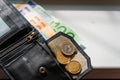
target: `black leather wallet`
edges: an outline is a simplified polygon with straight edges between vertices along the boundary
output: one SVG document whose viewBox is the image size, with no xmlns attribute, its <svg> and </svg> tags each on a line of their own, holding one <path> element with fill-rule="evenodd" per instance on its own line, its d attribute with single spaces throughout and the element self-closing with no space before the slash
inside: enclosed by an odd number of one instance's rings
<svg viewBox="0 0 120 80">
<path fill-rule="evenodd" d="M 11 4 L 8 0 L 0 0 L 0 41 L 0 65 L 1 67 L 12 80 L 57 80 L 74 80 L 72 79 L 78 80 L 91 70 L 91 66 L 90 59 L 84 52 L 77 44 L 72 38 L 63 33 L 59 33 L 52 38 L 47 41 L 45 41 L 41 34 L 19 13 Z M 73 78 L 70 73 L 67 72 L 63 65 L 60 64 L 55 57 L 52 50 L 51 49 L 49 45 L 48 47 L 48 43 L 57 37 L 61 36 L 59 35 L 63 35 L 65 37 L 69 38 L 74 43 L 76 43 L 73 45 L 76 45 L 77 49 L 81 52 L 86 59 L 87 61 L 87 69 L 80 74 L 79 74 L 77 78 Z"/>
</svg>

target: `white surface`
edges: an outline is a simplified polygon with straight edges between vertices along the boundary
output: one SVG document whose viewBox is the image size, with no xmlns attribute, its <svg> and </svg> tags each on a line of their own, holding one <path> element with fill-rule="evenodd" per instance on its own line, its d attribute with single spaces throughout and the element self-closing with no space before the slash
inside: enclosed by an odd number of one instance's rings
<svg viewBox="0 0 120 80">
<path fill-rule="evenodd" d="M 86 10 L 84 10 L 84 7 L 79 10 L 78 6 L 77 9 L 71 7 L 72 11 L 68 6 L 65 6 L 66 10 L 65 11 L 62 5 L 62 10 L 60 7 L 58 11 L 57 9 L 57 6 L 53 6 L 55 9 L 50 8 L 51 6 L 47 6 L 46 9 L 53 10 L 51 11 L 50 11 L 52 15 L 56 16 L 57 18 L 61 20 L 65 23 L 72 27 L 82 39 L 83 43 L 86 47 L 85 51 L 91 58 L 93 67 L 97 67 L 95 68 L 101 67 L 106 68 L 104 67 L 111 68 L 120 68 L 120 11 L 118 10 L 111 10 L 110 7 L 108 9 L 110 10 L 104 10 L 104 8 L 105 7 L 100 7 L 99 6 L 98 11 L 96 7 L 95 10 L 91 10 L 86 8 Z M 116 9 L 118 8 L 117 6 Z M 103 8 L 103 10 L 101 9 L 102 8 Z"/>
</svg>

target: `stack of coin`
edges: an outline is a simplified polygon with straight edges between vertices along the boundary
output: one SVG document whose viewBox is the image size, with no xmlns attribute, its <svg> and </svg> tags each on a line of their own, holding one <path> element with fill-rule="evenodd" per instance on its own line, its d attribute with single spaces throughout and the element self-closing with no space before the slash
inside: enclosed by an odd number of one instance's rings
<svg viewBox="0 0 120 80">
<path fill-rule="evenodd" d="M 58 45 L 59 47 L 59 49 L 56 55 L 56 57 L 59 63 L 64 64 L 68 64 L 70 62 L 75 51 L 75 49 L 73 45 L 73 44 L 68 41 L 62 41 L 60 45 Z"/>
<path fill-rule="evenodd" d="M 77 53 L 78 55 L 78 51 L 74 44 L 71 42 L 72 41 L 62 36 L 61 36 L 57 38 L 52 41 L 48 44 L 51 49 L 54 53 L 58 62 L 63 65 L 65 66 L 66 71 L 72 75 L 73 77 L 78 75 L 78 72 L 79 74 L 82 70 L 82 68 L 80 62 L 76 60 L 73 60 L 76 55 Z"/>
<path fill-rule="evenodd" d="M 57 54 L 57 59 L 59 63 L 64 64 L 65 64 L 65 67 L 68 72 L 73 75 L 75 75 L 81 72 L 82 68 L 81 69 L 81 64 L 77 61 L 73 60 L 75 61 L 72 61 L 72 58 L 75 58 L 72 56 L 76 53 L 74 52 L 77 52 L 77 50 L 75 46 L 69 41 L 63 41 L 61 44 L 60 48 L 61 50 L 62 51 Z"/>
</svg>

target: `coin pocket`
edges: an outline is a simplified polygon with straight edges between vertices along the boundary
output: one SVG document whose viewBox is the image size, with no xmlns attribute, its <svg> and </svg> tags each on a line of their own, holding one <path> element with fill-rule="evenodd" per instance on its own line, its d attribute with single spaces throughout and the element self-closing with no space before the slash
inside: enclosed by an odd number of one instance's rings
<svg viewBox="0 0 120 80">
<path fill-rule="evenodd" d="M 55 54 L 56 59 L 58 62 L 58 63 L 62 65 L 62 66 L 65 70 L 73 79 L 77 80 L 81 78 L 86 74 L 92 69 L 90 59 L 89 57 L 83 50 L 75 41 L 73 38 L 61 32 L 57 34 L 48 40 L 47 43 L 49 47 L 53 53 L 54 56 Z"/>
</svg>

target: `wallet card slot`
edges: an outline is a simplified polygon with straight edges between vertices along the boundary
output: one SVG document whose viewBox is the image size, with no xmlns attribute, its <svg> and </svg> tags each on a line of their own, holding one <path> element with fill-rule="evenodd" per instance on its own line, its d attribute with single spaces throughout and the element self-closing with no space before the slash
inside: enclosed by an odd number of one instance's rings
<svg viewBox="0 0 120 80">
<path fill-rule="evenodd" d="M 28 43 L 29 41 L 28 42 L 27 37 L 33 32 L 36 32 L 34 30 L 30 32 L 26 35 L 22 37 L 24 38 L 19 39 L 17 42 L 15 42 L 1 51 L 0 50 L 1 55 L 0 53 L 0 58 L 4 57 L 6 55 L 13 50 L 19 47 L 20 45 L 21 47 L 24 43 Z M 33 38 L 39 37 L 37 36 Z M 37 34 L 36 35 L 38 34 L 36 31 Z M 21 34 L 23 34 L 22 32 Z M 7 43 L 6 42 L 6 44 L 7 44 Z M 5 44 L 4 43 L 4 45 L 5 45 Z"/>
<path fill-rule="evenodd" d="M 3 21 L 3 22 L 7 23 L 5 24 L 9 26 L 8 27 L 11 29 L 5 33 L 1 33 L 3 34 L 0 38 L 0 45 L 2 44 L 12 37 L 20 31 L 25 28 L 33 28 L 33 26 L 18 12 L 20 11 L 16 11 L 18 10 L 8 1 L 10 0 L 0 0 L 0 17 Z M 2 25 L 1 28 L 5 28 L 5 25 Z M 9 44 L 8 42 L 6 45 Z M 1 49 L 0 50 L 1 52 Z M 1 48 L 1 46 L 0 47 Z"/>
<path fill-rule="evenodd" d="M 13 46 L 9 49 L 1 54 L 0 59 L 0 63 L 3 63 L 4 62 L 15 55 L 16 55 L 16 52 L 14 51 L 19 50 L 25 49 L 23 48 L 28 45 L 29 47 L 29 44 L 33 44 L 30 42 L 34 42 L 34 38 L 35 39 L 39 37 L 42 37 L 38 35 L 37 37 L 37 33 L 33 31 L 31 32 L 30 33 L 30 34 L 26 36 L 25 37 L 25 38 L 18 43 Z M 30 39 L 30 40 L 28 39 L 29 37 Z M 31 39 L 33 41 L 30 41 Z"/>
<path fill-rule="evenodd" d="M 11 62 L 12 62 L 18 58 L 19 57 L 23 55 L 25 51 L 31 48 L 34 44 L 35 43 L 31 43 L 29 44 L 25 44 L 21 46 L 13 51 L 8 54 L 10 55 L 5 56 L 1 59 L 2 65 L 6 65 L 10 63 Z"/>
<path fill-rule="evenodd" d="M 8 40 L 1 44 L 0 45 L 0 52 L 2 52 L 6 50 L 6 48 L 7 50 L 10 45 L 13 45 L 19 42 L 22 37 L 26 36 L 26 34 L 28 34 L 31 30 L 32 32 L 31 28 L 26 28 L 20 31 L 12 37 L 8 39 Z M 1 55 L 1 54 L 0 53 L 0 55 Z"/>
</svg>

